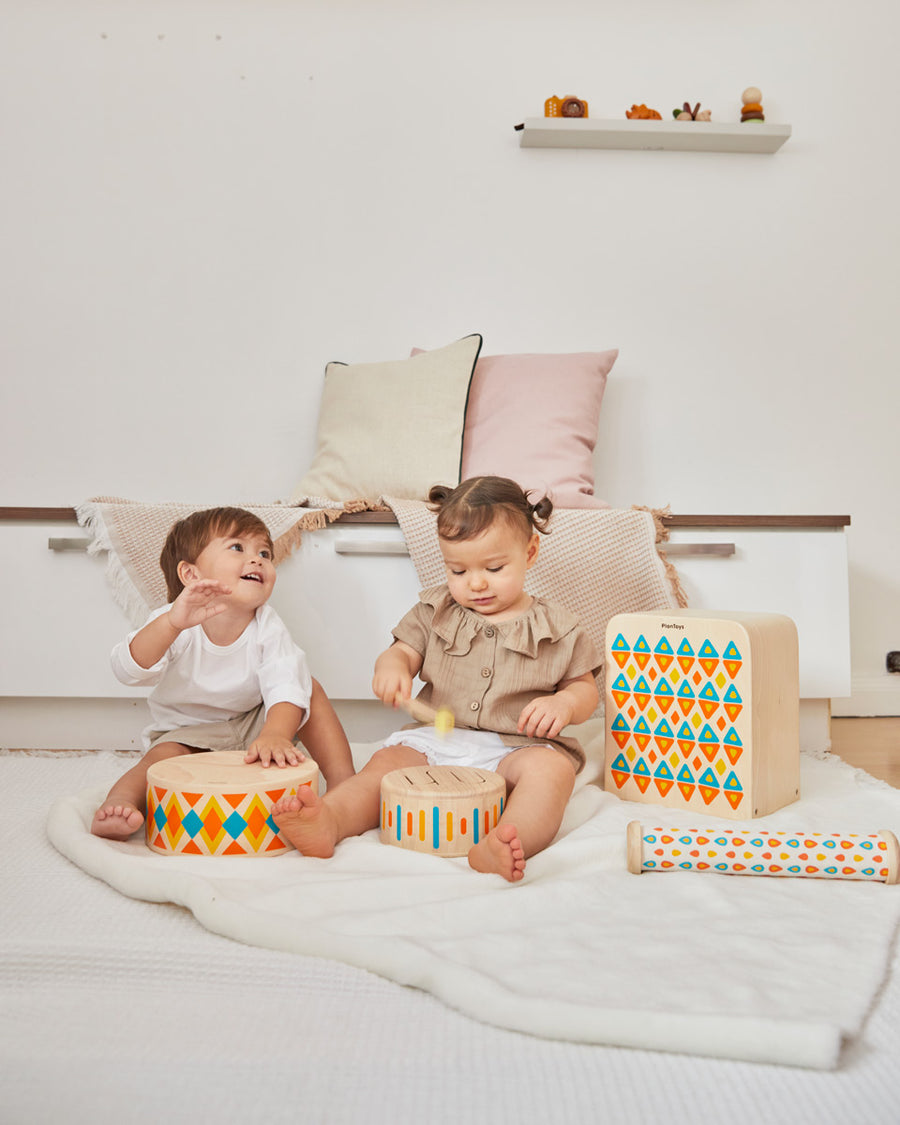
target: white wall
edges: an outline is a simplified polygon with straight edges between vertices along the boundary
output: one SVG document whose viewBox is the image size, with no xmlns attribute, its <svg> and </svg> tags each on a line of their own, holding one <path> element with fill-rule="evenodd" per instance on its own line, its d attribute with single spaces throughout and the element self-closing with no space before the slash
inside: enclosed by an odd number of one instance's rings
<svg viewBox="0 0 900 1125">
<path fill-rule="evenodd" d="M 889 0 L 854 6 L 811 0 L 761 0 L 756 4 L 504 0 L 368 3 L 363 0 L 6 0 L 0 9 L 0 183 L 2 412 L 0 438 L 4 504 L 67 505 L 102 492 L 141 500 L 244 501 L 286 497 L 310 461 L 323 365 L 329 360 L 390 359 L 479 330 L 487 353 L 621 348 L 601 421 L 597 490 L 616 505 L 669 503 L 676 512 L 849 513 L 854 690 L 887 699 L 900 680 L 884 671 L 885 652 L 900 647 L 900 538 L 896 497 L 898 392 L 891 318 L 898 299 L 894 53 L 900 10 Z M 792 123 L 793 138 L 774 156 L 520 149 L 513 124 L 541 113 L 545 96 L 572 93 L 589 99 L 592 116 L 620 117 L 632 102 L 648 102 L 666 115 L 683 100 L 701 101 L 718 121 L 737 120 L 742 89 L 759 84 L 769 119 Z"/>
</svg>

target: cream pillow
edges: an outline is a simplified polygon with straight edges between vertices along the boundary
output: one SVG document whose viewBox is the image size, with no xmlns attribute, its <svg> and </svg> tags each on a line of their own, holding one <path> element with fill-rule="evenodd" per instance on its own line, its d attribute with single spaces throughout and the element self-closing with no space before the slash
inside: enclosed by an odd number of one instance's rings
<svg viewBox="0 0 900 1125">
<path fill-rule="evenodd" d="M 316 452 L 313 463 L 296 490 L 293 498 L 316 497 L 343 500 L 385 496 L 423 500 L 435 483 L 454 485 L 460 481 L 463 436 L 470 383 L 483 338 L 475 333 L 445 347 L 395 361 L 356 364 L 328 363 L 318 421 Z"/>
</svg>

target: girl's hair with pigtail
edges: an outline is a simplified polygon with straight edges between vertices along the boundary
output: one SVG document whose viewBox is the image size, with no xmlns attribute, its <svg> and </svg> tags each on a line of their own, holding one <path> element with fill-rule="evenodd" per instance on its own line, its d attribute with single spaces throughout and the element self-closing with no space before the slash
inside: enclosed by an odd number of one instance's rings
<svg viewBox="0 0 900 1125">
<path fill-rule="evenodd" d="M 497 519 L 503 519 L 512 527 L 520 528 L 523 534 L 530 537 L 534 530 L 546 535 L 548 522 L 553 510 L 553 503 L 546 495 L 535 503 L 531 502 L 528 494 L 515 482 L 508 478 L 493 476 L 481 476 L 467 479 L 455 487 L 437 485 L 431 488 L 428 498 L 431 509 L 437 513 L 437 530 L 440 538 L 450 541 L 469 540 L 481 534 Z"/>
</svg>

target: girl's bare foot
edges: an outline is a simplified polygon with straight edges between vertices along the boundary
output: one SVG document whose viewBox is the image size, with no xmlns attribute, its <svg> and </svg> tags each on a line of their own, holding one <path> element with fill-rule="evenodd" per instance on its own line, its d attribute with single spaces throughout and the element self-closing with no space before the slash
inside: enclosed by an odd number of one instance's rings
<svg viewBox="0 0 900 1125">
<path fill-rule="evenodd" d="M 333 855 L 337 840 L 337 825 L 330 810 L 309 786 L 302 786 L 296 795 L 282 798 L 272 806 L 271 815 L 280 832 L 301 854 L 318 858 L 327 858 Z"/>
<path fill-rule="evenodd" d="M 513 825 L 501 823 L 468 852 L 468 861 L 470 866 L 477 871 L 488 873 L 496 873 L 511 882 L 520 881 L 524 876 L 526 861 L 523 846 Z"/>
<path fill-rule="evenodd" d="M 127 839 L 135 833 L 144 823 L 144 815 L 130 803 L 107 800 L 95 813 L 91 829 L 92 834 L 105 838 L 119 840 Z"/>
</svg>

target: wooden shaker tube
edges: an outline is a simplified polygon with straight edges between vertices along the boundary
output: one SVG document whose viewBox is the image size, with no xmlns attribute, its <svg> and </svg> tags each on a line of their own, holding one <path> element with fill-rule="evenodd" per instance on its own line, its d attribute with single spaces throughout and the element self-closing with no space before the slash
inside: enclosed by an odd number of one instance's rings
<svg viewBox="0 0 900 1125">
<path fill-rule="evenodd" d="M 637 874 L 648 871 L 695 871 L 728 874 L 856 880 L 896 884 L 900 870 L 900 846 L 894 833 L 885 829 L 871 834 L 790 832 L 756 828 L 740 829 L 713 827 L 700 829 L 646 828 L 637 820 L 627 825 L 627 865 L 630 872 Z"/>
</svg>

